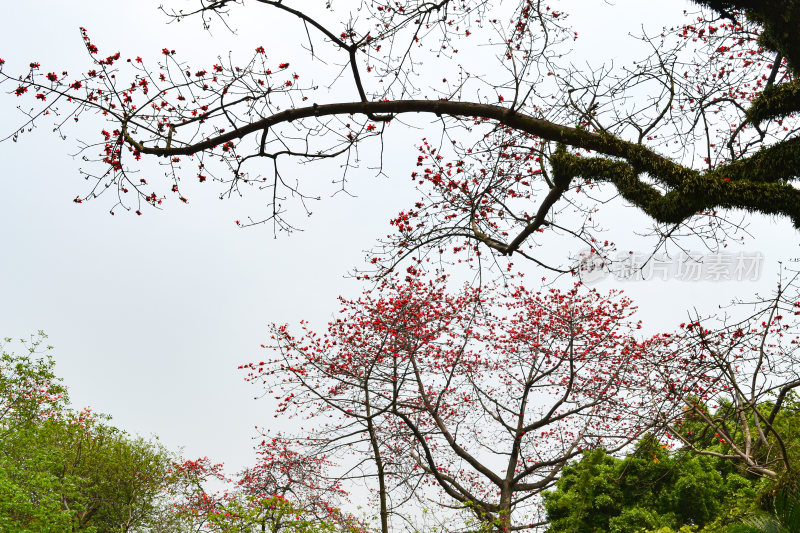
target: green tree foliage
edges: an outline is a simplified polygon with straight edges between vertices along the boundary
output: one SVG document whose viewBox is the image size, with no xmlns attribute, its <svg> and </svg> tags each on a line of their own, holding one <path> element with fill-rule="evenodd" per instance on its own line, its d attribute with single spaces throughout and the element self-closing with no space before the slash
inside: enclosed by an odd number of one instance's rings
<svg viewBox="0 0 800 533">
<path fill-rule="evenodd" d="M 53 373 L 54 363 L 48 349 L 42 349 L 45 336 L 41 333 L 23 345 L 26 354 L 18 355 L 5 349 L 11 340 L 5 340 L 0 361 L 0 400 L 3 416 L 0 422 L 3 437 L 0 441 L 0 531 L 31 533 L 82 531 L 90 532 L 171 531 L 171 513 L 163 490 L 174 458 L 158 442 L 132 437 L 110 425 L 107 416 L 95 415 L 88 410 L 74 411 L 67 407 L 66 390 Z"/>
<path fill-rule="evenodd" d="M 5 437 L 16 428 L 47 417 L 63 409 L 67 401 L 66 390 L 53 372 L 54 362 L 48 352 L 53 348 L 45 345 L 46 335 L 41 331 L 27 339 L 20 341 L 24 352 L 21 356 L 5 350 L 12 340 L 6 337 L 0 344 L 0 437 Z"/>
<path fill-rule="evenodd" d="M 694 399 L 686 400 L 690 407 L 681 421 L 673 427 L 673 434 L 695 453 L 718 457 L 738 464 L 740 468 L 747 469 L 751 467 L 734 452 L 743 448 L 742 442 L 747 434 L 754 435 L 763 434 L 763 446 L 751 446 L 749 454 L 753 463 L 767 465 L 775 469 L 775 476 L 766 476 L 775 480 L 786 472 L 787 466 L 800 464 L 800 402 L 795 392 L 791 392 L 783 398 L 778 410 L 772 400 L 758 404 L 758 421 L 753 409 L 741 410 L 729 400 L 722 400 L 716 409 L 710 410 L 707 405 Z M 769 420 L 769 431 L 764 431 L 763 424 L 756 423 Z"/>
<path fill-rule="evenodd" d="M 51 348 L 44 345 L 45 335 L 41 332 L 22 344 L 22 356 L 10 350 L 11 338 L 0 344 L 0 525 L 1 533 L 190 533 L 211 532 L 216 533 L 285 532 L 289 533 L 358 532 L 365 530 L 362 523 L 320 500 L 314 504 L 291 501 L 279 494 L 281 485 L 290 494 L 297 496 L 297 489 L 287 477 L 285 451 L 277 458 L 263 459 L 256 467 L 245 471 L 232 489 L 214 493 L 205 487 L 210 481 L 222 486 L 231 482 L 217 466 L 205 458 L 194 461 L 181 461 L 156 441 L 131 436 L 111 425 L 110 418 L 87 409 L 76 411 L 69 408 L 66 389 L 55 375 Z M 302 479 L 293 482 L 305 487 Z"/>
<path fill-rule="evenodd" d="M 705 417 L 688 410 L 678 429 L 692 446 L 670 453 L 653 438 L 644 439 L 633 454 L 623 459 L 614 458 L 601 450 L 586 452 L 581 460 L 565 469 L 555 491 L 546 494 L 546 508 L 551 524 L 550 533 L 568 532 L 583 533 L 605 532 L 614 533 L 648 531 L 657 533 L 692 532 L 715 533 L 800 532 L 800 504 L 796 469 L 778 471 L 778 478 L 759 478 L 746 472 L 746 465 L 731 458 L 731 444 L 716 431 L 715 427 L 728 428 L 729 434 L 736 437 L 735 425 L 743 423 L 730 402 L 723 402 L 714 411 L 696 402 Z M 767 438 L 768 444 L 779 438 L 787 452 L 789 466 L 798 464 L 800 449 L 800 402 L 794 393 L 788 393 L 774 416 L 773 431 Z M 759 413 L 773 413 L 774 403 L 758 404 Z M 766 446 L 753 456 L 760 461 L 767 461 L 769 457 L 761 457 L 771 446 Z M 748 423 L 752 432 L 756 431 L 752 416 Z"/>
<path fill-rule="evenodd" d="M 793 470 L 785 473 L 770 490 L 762 492 L 760 499 L 760 510 L 747 517 L 740 523 L 735 524 L 724 531 L 724 533 L 792 533 L 800 531 L 800 476 Z"/>
<path fill-rule="evenodd" d="M 651 438 L 645 438 L 633 454 L 623 459 L 614 458 L 601 450 L 585 452 L 581 460 L 565 469 L 556 490 L 545 495 L 545 506 L 550 522 L 549 533 L 591 533 L 598 532 L 621 533 L 661 529 L 668 531 L 687 526 L 695 526 L 709 532 L 744 515 L 753 506 L 756 499 L 756 483 L 741 476 L 731 469 L 729 463 L 718 458 L 682 452 L 670 453 Z"/>
<path fill-rule="evenodd" d="M 800 497 L 795 493 L 783 492 L 775 498 L 772 512 L 763 514 L 749 519 L 744 523 L 735 525 L 725 531 L 725 533 L 792 533 L 800 531 Z"/>
</svg>

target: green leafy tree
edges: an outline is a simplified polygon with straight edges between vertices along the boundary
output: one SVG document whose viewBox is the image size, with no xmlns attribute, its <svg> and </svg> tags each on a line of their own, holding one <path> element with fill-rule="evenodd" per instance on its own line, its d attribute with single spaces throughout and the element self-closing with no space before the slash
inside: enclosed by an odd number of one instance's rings
<svg viewBox="0 0 800 533">
<path fill-rule="evenodd" d="M 19 533 L 188 533 L 211 532 L 218 533 L 285 532 L 289 533 L 364 532 L 364 525 L 318 497 L 302 465 L 313 464 L 314 458 L 296 458 L 283 449 L 267 455 L 262 444 L 260 463 L 244 472 L 233 489 L 215 494 L 205 487 L 210 482 L 229 483 L 220 468 L 206 459 L 177 462 L 176 457 L 156 441 L 131 436 L 111 425 L 110 416 L 69 409 L 66 389 L 53 372 L 54 362 L 42 332 L 21 343 L 23 355 L 5 348 L 13 342 L 8 338 L 0 347 L 0 505 L 0 531 Z M 303 493 L 307 501 L 296 501 L 286 496 L 300 497 Z M 293 485 L 292 475 L 300 476 Z"/>
<path fill-rule="evenodd" d="M 54 362 L 47 348 L 43 349 L 44 334 L 40 333 L 23 343 L 24 353 L 19 355 L 5 348 L 11 341 L 7 339 L 0 357 L 0 404 L 2 408 L 0 450 L 0 531 L 30 533 L 78 531 L 95 532 L 170 531 L 175 529 L 165 486 L 169 479 L 169 469 L 174 460 L 172 455 L 156 441 L 132 437 L 110 425 L 108 416 L 94 414 L 89 410 L 75 411 L 68 408 L 66 390 L 53 372 Z"/>
<path fill-rule="evenodd" d="M 800 531 L 800 478 L 795 471 L 785 473 L 772 489 L 762 494 L 761 501 L 761 509 L 743 520 L 743 522 L 726 529 L 724 533 L 792 533 Z"/>
<path fill-rule="evenodd" d="M 725 533 L 794 533 L 800 530 L 800 498 L 795 494 L 781 494 L 775 501 L 773 512 L 769 514 L 749 519 L 746 523 L 734 526 L 726 530 Z"/>
<path fill-rule="evenodd" d="M 728 469 L 740 468 L 752 471 L 775 482 L 796 464 L 800 458 L 800 405 L 796 394 L 792 392 L 782 398 L 782 404 L 778 406 L 772 401 L 764 401 L 753 408 L 741 409 L 729 399 L 718 399 L 719 403 L 715 409 L 709 409 L 708 405 L 694 398 L 687 399 L 688 408 L 680 423 L 674 426 L 672 434 L 688 445 L 687 449 L 695 453 L 717 457 L 728 462 Z M 759 447 L 751 446 L 749 452 L 750 463 L 741 460 L 743 435 L 758 435 L 760 420 L 770 420 L 770 433 L 761 432 L 763 445 Z M 770 465 L 770 470 L 752 468 L 751 464 L 760 465 Z"/>
<path fill-rule="evenodd" d="M 726 468 L 728 464 L 720 459 L 683 452 L 670 453 L 653 438 L 645 438 L 634 453 L 624 459 L 613 458 L 601 450 L 587 451 L 580 461 L 566 468 L 555 491 L 545 494 L 545 505 L 550 523 L 549 533 L 589 533 L 598 532 L 625 533 L 634 531 L 678 529 L 685 526 L 708 527 L 705 531 L 711 531 L 722 521 L 732 520 L 727 511 L 735 508 L 739 514 L 745 513 L 740 504 L 754 503 L 756 498 L 755 483 Z"/>
<path fill-rule="evenodd" d="M 53 373 L 54 362 L 49 354 L 51 347 L 44 344 L 46 336 L 42 331 L 28 339 L 19 341 L 22 353 L 18 354 L 10 349 L 12 338 L 5 338 L 0 346 L 0 531 L 26 531 L 59 532 L 68 530 L 71 516 L 69 511 L 63 509 L 57 495 L 57 479 L 38 470 L 28 470 L 27 464 L 46 464 L 52 454 L 39 454 L 34 442 L 23 445 L 30 440 L 26 430 L 63 411 L 67 401 L 66 390 Z"/>
<path fill-rule="evenodd" d="M 23 354 L 18 354 L 7 348 L 12 342 L 12 338 L 5 338 L 0 344 L 0 437 L 5 437 L 16 428 L 45 418 L 61 411 L 68 401 L 65 388 L 53 372 L 54 362 L 49 353 L 52 347 L 44 344 L 47 336 L 40 331 L 28 339 L 19 341 Z"/>
</svg>

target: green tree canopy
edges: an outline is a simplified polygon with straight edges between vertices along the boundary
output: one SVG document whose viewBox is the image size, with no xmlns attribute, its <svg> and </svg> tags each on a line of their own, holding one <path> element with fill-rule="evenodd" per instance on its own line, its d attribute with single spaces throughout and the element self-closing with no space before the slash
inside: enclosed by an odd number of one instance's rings
<svg viewBox="0 0 800 533">
<path fill-rule="evenodd" d="M 0 429 L 3 433 L 0 443 L 0 531 L 27 533 L 63 533 L 67 531 L 105 532 L 152 531 L 169 532 L 171 515 L 164 491 L 174 457 L 156 441 L 131 436 L 110 425 L 108 416 L 94 414 L 90 410 L 74 411 L 67 406 L 66 390 L 53 372 L 54 362 L 48 348 L 43 350 L 45 335 L 41 333 L 24 343 L 21 356 L 6 348 L 12 342 L 7 338 L 0 355 L 0 404 L 3 408 Z"/>
<path fill-rule="evenodd" d="M 684 526 L 712 527 L 741 515 L 756 501 L 756 483 L 736 473 L 728 462 L 716 458 L 681 452 L 670 453 L 651 438 L 645 438 L 639 445 L 636 451 L 623 459 L 613 457 L 600 450 L 585 452 L 581 460 L 565 469 L 555 491 L 545 494 L 545 506 L 550 522 L 549 533 L 627 533 L 635 531 L 665 528 L 676 530 Z"/>
</svg>

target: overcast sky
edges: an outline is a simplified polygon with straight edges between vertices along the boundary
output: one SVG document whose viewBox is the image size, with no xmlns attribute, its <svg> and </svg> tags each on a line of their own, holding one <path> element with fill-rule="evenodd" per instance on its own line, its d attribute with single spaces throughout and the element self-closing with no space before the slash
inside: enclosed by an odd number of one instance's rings
<svg viewBox="0 0 800 533">
<path fill-rule="evenodd" d="M 364 250 L 389 231 L 388 219 L 416 197 L 408 182 L 408 170 L 416 155 L 411 144 L 396 153 L 407 163 L 395 176 L 390 165 L 385 179 L 366 172 L 352 176 L 355 198 L 340 194 L 314 206 L 314 216 L 302 223 L 306 232 L 274 239 L 269 228 L 238 229 L 233 221 L 244 217 L 251 206 L 237 200 L 219 201 L 215 190 L 198 191 L 187 206 L 173 204 L 163 212 L 148 211 L 141 217 L 119 212 L 112 218 L 108 198 L 77 205 L 71 200 L 89 189 L 78 173 L 82 161 L 72 157 L 80 127 L 70 129 L 71 138 L 63 141 L 42 128 L 0 148 L 0 336 L 20 337 L 43 328 L 56 349 L 57 372 L 69 386 L 73 403 L 111 414 L 117 426 L 142 435 L 156 434 L 171 448 L 184 447 L 186 456 L 208 456 L 237 470 L 251 461 L 253 426 L 272 423 L 269 404 L 252 400 L 259 390 L 244 383 L 236 365 L 264 358 L 259 345 L 267 340 L 267 323 L 306 320 L 321 328 L 334 314 L 338 294 L 356 295 L 363 287 L 344 274 L 361 263 Z M 103 51 L 155 58 L 165 46 L 191 57 L 207 57 L 206 64 L 229 50 L 276 42 L 272 48 L 291 45 L 291 35 L 281 36 L 273 18 L 255 6 L 236 37 L 220 30 L 209 36 L 195 20 L 167 26 L 156 1 L 83 0 L 79 2 L 47 1 L 11 3 L 4 11 L 6 23 L 0 38 L 0 53 L 8 72 L 20 72 L 33 59 L 49 70 L 86 70 L 89 66 L 77 27 L 85 26 Z M 596 285 L 601 288 L 621 287 L 636 300 L 649 330 L 672 329 L 694 306 L 707 313 L 736 296 L 768 291 L 776 284 L 777 262 L 797 255 L 798 235 L 786 220 L 753 219 L 754 238 L 732 252 L 761 253 L 764 259 L 758 280 L 735 282 L 691 282 L 674 279 L 624 282 L 607 277 Z M 609 3 L 588 1 L 563 3 L 581 37 L 576 45 L 610 59 L 624 54 L 626 31 L 638 31 L 640 21 L 655 27 L 686 6 L 683 1 L 657 3 L 632 0 Z M 20 118 L 13 95 L 0 95 L 0 134 L 9 133 Z M 631 227 L 643 221 L 627 210 L 622 220 Z M 541 275 L 532 265 L 519 265 L 536 278 Z"/>
</svg>

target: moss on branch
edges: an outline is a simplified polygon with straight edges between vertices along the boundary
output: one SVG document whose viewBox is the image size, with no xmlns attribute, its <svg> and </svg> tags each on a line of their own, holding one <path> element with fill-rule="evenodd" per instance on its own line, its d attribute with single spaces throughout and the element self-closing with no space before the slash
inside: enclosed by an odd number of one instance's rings
<svg viewBox="0 0 800 533">
<path fill-rule="evenodd" d="M 785 117 L 791 114 L 796 113 L 800 110 L 800 83 L 795 80 L 781 85 L 772 85 L 765 88 L 761 95 L 754 99 L 750 107 L 747 111 L 747 117 L 750 122 L 757 124 L 767 120 Z"/>
<path fill-rule="evenodd" d="M 685 169 L 684 177 L 679 186 L 667 192 L 663 192 L 643 179 L 643 173 L 626 161 L 601 157 L 587 158 L 563 152 L 552 158 L 554 174 L 611 183 L 615 186 L 621 196 L 657 221 L 664 223 L 679 223 L 700 212 L 714 210 L 718 208 L 737 208 L 753 212 L 790 217 L 796 228 L 800 228 L 800 191 L 782 181 L 768 179 L 768 169 L 762 173 L 752 167 L 763 161 L 763 157 L 752 156 L 749 167 L 738 162 L 737 167 L 744 171 L 736 178 L 726 177 L 734 174 L 735 169 L 725 168 L 703 172 Z"/>
</svg>

